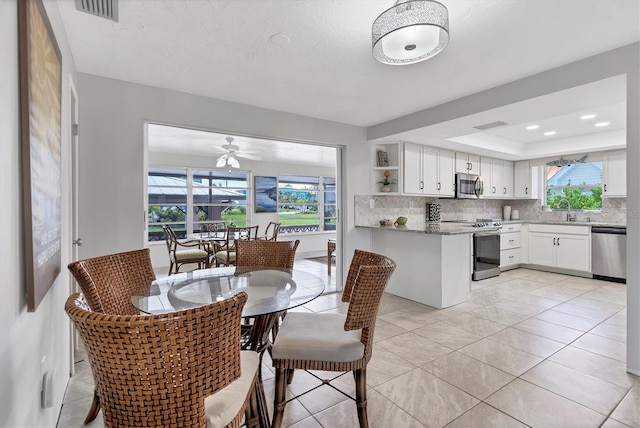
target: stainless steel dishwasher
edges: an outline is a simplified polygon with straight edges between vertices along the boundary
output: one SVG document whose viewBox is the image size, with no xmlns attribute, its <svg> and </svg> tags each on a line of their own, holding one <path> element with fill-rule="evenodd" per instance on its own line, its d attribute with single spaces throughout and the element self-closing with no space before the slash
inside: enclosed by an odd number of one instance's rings
<svg viewBox="0 0 640 428">
<path fill-rule="evenodd" d="M 592 226 L 592 268 L 593 278 L 626 283 L 626 227 L 610 227 Z"/>
</svg>

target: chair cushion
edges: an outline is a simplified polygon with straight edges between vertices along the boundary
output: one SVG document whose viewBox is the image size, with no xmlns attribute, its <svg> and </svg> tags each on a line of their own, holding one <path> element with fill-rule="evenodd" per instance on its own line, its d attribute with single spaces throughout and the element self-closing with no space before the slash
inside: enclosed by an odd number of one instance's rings
<svg viewBox="0 0 640 428">
<path fill-rule="evenodd" d="M 229 262 L 235 262 L 236 258 L 236 254 L 233 250 L 228 253 L 228 261 L 227 258 L 227 251 L 220 251 L 215 254 L 215 258 L 222 260 L 226 260 Z"/>
<path fill-rule="evenodd" d="M 259 355 L 253 351 L 241 351 L 240 357 L 241 361 L 241 376 L 221 390 L 205 398 L 205 411 L 208 428 L 221 428 L 227 426 L 237 416 L 246 400 L 250 390 L 253 385 L 253 381 L 259 366 Z"/>
<path fill-rule="evenodd" d="M 178 262 L 185 260 L 190 260 L 199 258 L 206 259 L 208 255 L 207 251 L 199 249 L 192 249 L 188 250 L 180 250 L 175 252 L 175 257 Z"/>
<path fill-rule="evenodd" d="M 323 314 L 290 312 L 284 319 L 272 349 L 272 359 L 279 359 L 315 361 L 345 362 L 358 360 L 364 356 L 364 344 L 360 342 L 362 330 L 344 331 L 346 316 L 341 314 Z"/>
</svg>

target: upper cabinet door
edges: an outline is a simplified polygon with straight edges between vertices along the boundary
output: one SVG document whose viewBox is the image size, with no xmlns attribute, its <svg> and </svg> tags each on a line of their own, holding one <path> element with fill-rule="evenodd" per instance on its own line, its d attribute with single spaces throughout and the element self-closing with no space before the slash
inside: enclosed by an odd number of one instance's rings
<svg viewBox="0 0 640 428">
<path fill-rule="evenodd" d="M 471 174 L 480 175 L 480 156 L 476 155 L 468 154 L 468 160 L 470 167 L 469 172 L 467 173 Z"/>
<path fill-rule="evenodd" d="M 622 197 L 626 196 L 626 150 L 619 150 L 617 151 L 608 152 L 605 156 L 603 167 L 603 182 L 602 197 Z"/>
<path fill-rule="evenodd" d="M 502 198 L 514 198 L 514 166 L 513 162 L 504 160 L 502 162 Z"/>
<path fill-rule="evenodd" d="M 514 198 L 533 198 L 532 185 L 532 172 L 529 161 L 519 161 L 514 163 Z"/>
<path fill-rule="evenodd" d="M 439 192 L 440 196 L 455 196 L 455 156 L 454 152 L 443 150 L 439 150 Z"/>
<path fill-rule="evenodd" d="M 480 175 L 480 157 L 476 155 L 464 153 L 456 152 L 455 155 L 455 172 L 458 173 L 473 174 Z"/>
<path fill-rule="evenodd" d="M 422 146 L 411 144 L 404 144 L 404 161 L 403 168 L 404 174 L 403 181 L 405 194 L 422 194 L 424 186 L 422 172 Z"/>
</svg>

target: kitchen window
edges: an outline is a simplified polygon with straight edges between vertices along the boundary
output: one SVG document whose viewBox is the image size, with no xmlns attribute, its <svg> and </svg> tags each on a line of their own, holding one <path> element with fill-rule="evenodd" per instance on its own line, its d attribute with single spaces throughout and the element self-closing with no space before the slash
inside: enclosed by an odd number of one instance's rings
<svg viewBox="0 0 640 428">
<path fill-rule="evenodd" d="M 238 226 L 244 226 L 247 222 L 247 203 L 248 181 L 246 172 L 231 172 L 220 170 L 210 170 L 186 168 L 150 168 L 148 175 L 148 241 L 164 241 L 162 226 L 167 225 L 172 227 L 179 238 L 185 238 L 191 233 L 200 231 L 209 221 L 225 220 L 228 224 L 232 223 Z"/>
<path fill-rule="evenodd" d="M 602 207 L 602 162 L 585 162 L 570 165 L 560 166 L 547 166 L 545 170 L 546 174 L 546 205 L 552 209 L 573 210 L 600 210 Z"/>
</svg>

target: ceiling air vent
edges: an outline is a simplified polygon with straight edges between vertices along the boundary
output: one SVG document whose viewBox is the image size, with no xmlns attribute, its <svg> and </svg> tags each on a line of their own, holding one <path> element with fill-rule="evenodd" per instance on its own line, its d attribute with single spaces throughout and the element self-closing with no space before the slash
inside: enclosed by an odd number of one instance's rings
<svg viewBox="0 0 640 428">
<path fill-rule="evenodd" d="M 118 22 L 118 0 L 75 0 L 76 9 L 81 11 Z"/>
<path fill-rule="evenodd" d="M 495 122 L 480 125 L 472 127 L 479 130 L 485 130 L 502 126 L 508 125 L 508 123 L 501 121 L 497 121 Z"/>
</svg>

